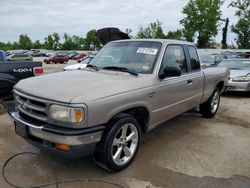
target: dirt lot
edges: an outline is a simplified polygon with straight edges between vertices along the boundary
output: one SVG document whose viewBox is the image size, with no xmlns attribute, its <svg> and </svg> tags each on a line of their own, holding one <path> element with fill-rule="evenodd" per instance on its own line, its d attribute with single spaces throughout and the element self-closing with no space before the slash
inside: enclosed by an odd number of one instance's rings
<svg viewBox="0 0 250 188">
<path fill-rule="evenodd" d="M 115 174 L 106 171 L 98 167 L 93 161 L 91 157 L 75 160 L 63 159 L 43 153 L 14 134 L 14 127 L 12 122 L 7 114 L 0 115 L 0 167 L 11 156 L 20 152 L 29 151 L 39 154 L 48 160 L 49 164 L 45 163 L 41 158 L 31 155 L 26 155 L 20 156 L 10 162 L 6 168 L 6 175 L 10 180 L 14 184 L 25 187 L 32 187 L 48 183 L 54 182 L 53 176 L 52 165 L 55 170 L 59 180 L 82 179 L 98 179 L 115 182 L 125 187 L 138 188 L 154 188 L 163 187 L 184 188 L 188 187 L 217 188 L 250 188 L 250 182 L 250 98 L 247 96 L 243 96 L 236 94 L 223 95 L 220 108 L 216 117 L 212 119 L 204 119 L 196 112 L 186 113 L 163 124 L 148 134 L 143 135 L 140 149 L 136 158 L 130 167 L 123 171 Z M 60 184 L 60 188 L 77 187 L 114 187 L 103 183 L 83 182 L 68 183 Z M 46 72 L 52 72 L 56 70 L 61 70 L 65 65 L 49 65 L 45 66 Z M 0 179 L 0 188 L 9 187 L 1 177 Z M 56 187 L 51 185 L 49 188 Z"/>
</svg>

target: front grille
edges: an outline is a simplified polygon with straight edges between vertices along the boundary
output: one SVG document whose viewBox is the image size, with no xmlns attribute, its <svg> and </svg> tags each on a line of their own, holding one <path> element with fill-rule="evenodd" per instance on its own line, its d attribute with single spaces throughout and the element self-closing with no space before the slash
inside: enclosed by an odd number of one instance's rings
<svg viewBox="0 0 250 188">
<path fill-rule="evenodd" d="M 14 94 L 17 108 L 22 116 L 22 114 L 27 118 L 28 116 L 30 120 L 48 123 L 49 119 L 48 118 L 48 108 L 49 104 L 44 100 L 31 96 L 27 95 L 17 91 L 14 91 Z"/>
</svg>

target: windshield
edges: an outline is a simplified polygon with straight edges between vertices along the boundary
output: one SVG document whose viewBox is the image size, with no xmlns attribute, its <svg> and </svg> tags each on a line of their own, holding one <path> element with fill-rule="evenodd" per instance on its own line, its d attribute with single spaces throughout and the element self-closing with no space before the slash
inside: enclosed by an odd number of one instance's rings
<svg viewBox="0 0 250 188">
<path fill-rule="evenodd" d="M 250 69 L 250 60 L 246 60 L 248 59 L 244 60 L 224 60 L 217 66 L 224 67 L 231 69 Z"/>
<path fill-rule="evenodd" d="M 94 57 L 87 57 L 80 62 L 80 63 L 84 64 L 88 64 L 93 58 Z"/>
<path fill-rule="evenodd" d="M 117 42 L 111 43 L 106 45 L 90 63 L 92 65 L 94 65 L 99 68 L 110 67 L 110 66 L 115 67 L 121 67 L 126 68 L 130 71 L 132 71 L 138 73 L 148 74 L 151 73 L 156 60 L 156 58 L 159 52 L 161 47 L 161 43 L 157 42 L 141 41 L 127 41 L 125 42 Z"/>
</svg>

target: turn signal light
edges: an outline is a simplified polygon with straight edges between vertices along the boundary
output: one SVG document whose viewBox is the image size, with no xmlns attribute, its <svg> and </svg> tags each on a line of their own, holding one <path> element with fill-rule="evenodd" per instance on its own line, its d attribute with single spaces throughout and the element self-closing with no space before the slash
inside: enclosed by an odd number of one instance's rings
<svg viewBox="0 0 250 188">
<path fill-rule="evenodd" d="M 75 116 L 75 122 L 79 123 L 80 122 L 84 119 L 84 113 L 83 109 L 79 108 L 75 109 L 74 110 L 75 114 L 74 112 Z"/>
<path fill-rule="evenodd" d="M 55 145 L 56 149 L 64 151 L 70 151 L 70 146 L 63 144 L 57 144 Z"/>
</svg>

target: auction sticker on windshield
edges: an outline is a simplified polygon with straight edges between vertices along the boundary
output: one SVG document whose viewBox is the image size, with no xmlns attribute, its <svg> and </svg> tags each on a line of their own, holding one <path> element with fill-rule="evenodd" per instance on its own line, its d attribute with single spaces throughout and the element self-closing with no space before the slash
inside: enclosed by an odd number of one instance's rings
<svg viewBox="0 0 250 188">
<path fill-rule="evenodd" d="M 145 54 L 156 55 L 158 50 L 159 49 L 151 48 L 138 48 L 137 53 L 141 53 Z"/>
</svg>

